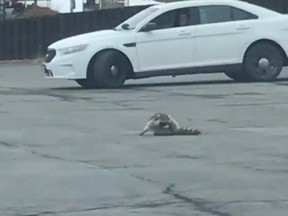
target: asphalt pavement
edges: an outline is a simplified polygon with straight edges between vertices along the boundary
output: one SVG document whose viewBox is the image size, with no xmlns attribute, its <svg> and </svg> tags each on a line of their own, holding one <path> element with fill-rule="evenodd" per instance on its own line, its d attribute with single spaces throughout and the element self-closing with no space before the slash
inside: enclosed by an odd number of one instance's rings
<svg viewBox="0 0 288 216">
<path fill-rule="evenodd" d="M 152 216 L 156 215 L 179 216 L 288 216 L 288 88 L 287 69 L 284 70 L 281 79 L 272 83 L 234 83 L 223 74 L 152 78 L 127 82 L 127 86 L 120 90 L 83 90 L 73 81 L 45 79 L 38 65 L 18 64 L 14 65 L 2 64 L 0 70 L 0 216 L 91 216 L 102 215 L 117 216 Z M 195 128 L 203 132 L 200 136 L 176 136 L 170 137 L 138 136 L 149 116 L 155 112 L 164 112 L 169 113 L 184 126 Z"/>
</svg>

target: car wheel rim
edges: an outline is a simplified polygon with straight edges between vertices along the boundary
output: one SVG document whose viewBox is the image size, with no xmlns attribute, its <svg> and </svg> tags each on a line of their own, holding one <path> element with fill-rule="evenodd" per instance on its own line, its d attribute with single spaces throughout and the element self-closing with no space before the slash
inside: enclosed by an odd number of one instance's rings
<svg viewBox="0 0 288 216">
<path fill-rule="evenodd" d="M 112 64 L 109 69 L 109 74 L 110 80 L 114 82 L 119 82 L 117 81 L 121 80 L 122 72 L 122 68 L 120 64 Z"/>
<path fill-rule="evenodd" d="M 255 62 L 254 66 L 255 68 L 255 72 L 257 75 L 264 76 L 268 76 L 277 72 L 278 68 L 277 61 L 263 57 L 264 58 L 260 58 Z"/>
<path fill-rule="evenodd" d="M 112 77 L 117 77 L 119 74 L 119 69 L 116 65 L 112 65 L 110 68 L 110 73 Z"/>
</svg>

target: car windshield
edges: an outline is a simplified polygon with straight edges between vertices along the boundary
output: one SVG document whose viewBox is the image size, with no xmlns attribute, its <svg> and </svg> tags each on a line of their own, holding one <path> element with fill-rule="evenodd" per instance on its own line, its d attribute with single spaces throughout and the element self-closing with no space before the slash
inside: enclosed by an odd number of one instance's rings
<svg viewBox="0 0 288 216">
<path fill-rule="evenodd" d="M 146 9 L 145 9 L 131 17 L 123 22 L 114 29 L 119 30 L 124 28 L 120 27 L 124 24 L 128 24 L 129 26 L 129 30 L 132 29 L 134 29 L 137 25 L 139 23 L 144 19 L 154 13 L 160 9 L 156 7 L 153 7 L 153 6 Z"/>
</svg>

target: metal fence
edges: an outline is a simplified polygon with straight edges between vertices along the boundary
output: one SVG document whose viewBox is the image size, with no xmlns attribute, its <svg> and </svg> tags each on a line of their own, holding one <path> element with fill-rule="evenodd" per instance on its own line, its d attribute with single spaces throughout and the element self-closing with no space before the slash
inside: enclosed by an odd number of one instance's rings
<svg viewBox="0 0 288 216">
<path fill-rule="evenodd" d="M 288 0 L 241 0 L 243 1 L 251 3 L 265 7 L 281 13 L 288 13 Z"/>
<path fill-rule="evenodd" d="M 135 7 L 111 9 L 79 13 L 58 14 L 54 16 L 49 16 L 25 19 L 8 20 L 4 22 L 0 23 L 0 60 L 31 59 L 42 56 L 45 52 L 48 45 L 60 39 L 79 34 L 99 30 L 112 28 L 119 24 L 126 19 L 147 7 L 146 5 L 141 7 Z"/>
<path fill-rule="evenodd" d="M 78 34 L 99 30 L 112 28 L 131 16 L 149 6 L 136 6 L 134 7 L 128 7 L 112 8 L 87 12 L 78 13 L 56 14 L 58 15 L 22 19 L 10 20 L 4 22 L 0 22 L 0 60 L 32 59 L 43 56 L 46 50 L 48 45 L 60 39 Z M 246 0 L 249 2 L 254 3 L 279 12 L 284 13 L 288 13 L 288 0 Z"/>
</svg>

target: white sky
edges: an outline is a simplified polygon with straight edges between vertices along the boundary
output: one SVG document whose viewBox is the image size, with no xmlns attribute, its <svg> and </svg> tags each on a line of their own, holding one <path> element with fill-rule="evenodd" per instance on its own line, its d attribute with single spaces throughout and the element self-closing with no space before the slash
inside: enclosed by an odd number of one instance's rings
<svg viewBox="0 0 288 216">
<path fill-rule="evenodd" d="M 38 0 L 38 2 L 37 4 L 41 7 L 48 7 L 52 9 L 61 13 L 69 13 L 70 11 L 70 0 Z M 129 3 L 132 7 L 132 5 L 136 5 L 151 4 L 151 2 L 157 2 L 153 0 L 129 0 Z M 76 9 L 73 10 L 76 12 L 83 11 L 83 3 L 86 3 L 86 0 L 75 0 L 76 2 Z M 35 1 L 31 0 L 26 0 L 27 4 L 31 4 Z M 23 1 L 19 1 L 24 3 L 24 0 Z M 96 1 L 97 2 L 100 0 Z"/>
</svg>

